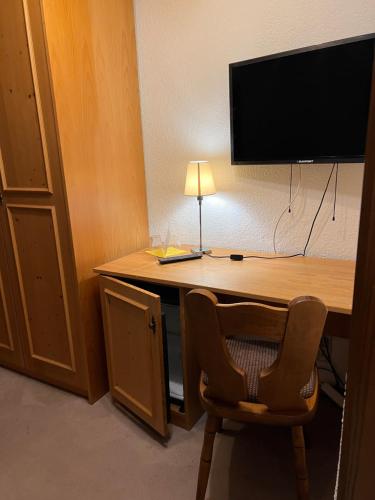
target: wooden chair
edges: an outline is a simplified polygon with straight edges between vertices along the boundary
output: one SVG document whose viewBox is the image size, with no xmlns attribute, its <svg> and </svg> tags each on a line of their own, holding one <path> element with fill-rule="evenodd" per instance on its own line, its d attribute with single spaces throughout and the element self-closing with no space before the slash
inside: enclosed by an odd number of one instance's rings
<svg viewBox="0 0 375 500">
<path fill-rule="evenodd" d="M 215 435 L 221 428 L 223 417 L 238 421 L 291 427 L 296 469 L 298 499 L 308 500 L 308 476 L 306 463 L 303 425 L 312 419 L 317 408 L 318 396 L 318 377 L 315 363 L 327 313 L 326 307 L 319 299 L 312 297 L 298 297 L 291 301 L 286 309 L 253 303 L 220 304 L 214 294 L 206 290 L 193 290 L 186 295 L 187 324 L 201 371 L 200 384 L 200 394 L 202 405 L 208 413 L 201 456 L 196 499 L 204 500 L 210 471 Z"/>
</svg>

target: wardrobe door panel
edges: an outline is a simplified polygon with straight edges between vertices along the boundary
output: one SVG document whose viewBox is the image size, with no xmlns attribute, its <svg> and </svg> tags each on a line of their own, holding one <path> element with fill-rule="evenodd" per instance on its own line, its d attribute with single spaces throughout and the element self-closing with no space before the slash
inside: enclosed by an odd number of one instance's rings
<svg viewBox="0 0 375 500">
<path fill-rule="evenodd" d="M 69 371 L 75 371 L 75 362 L 67 292 L 64 278 L 65 274 L 63 266 L 55 209 L 50 206 L 32 206 L 8 204 L 9 223 L 11 231 L 12 245 L 15 257 L 19 287 L 21 294 L 24 318 L 26 326 L 28 345 L 31 358 L 41 361 L 46 364 L 56 366 Z"/>
<path fill-rule="evenodd" d="M 3 237 L 7 255 L 6 273 L 13 287 L 17 329 L 22 347 L 25 371 L 32 376 L 83 394 L 87 394 L 86 362 L 80 330 L 78 289 L 68 212 L 66 202 L 45 42 L 43 19 L 40 0 L 0 0 L 0 182 L 2 186 L 4 231 Z"/>
<path fill-rule="evenodd" d="M 31 37 L 29 13 L 27 3 L 20 0 L 1 0 L 0 5 L 0 146 L 2 154 L 0 160 L 0 170 L 4 191 L 15 191 L 50 192 L 51 187 L 47 147 L 42 113 L 39 112 L 41 107 L 38 77 L 35 66 L 33 42 Z"/>
</svg>

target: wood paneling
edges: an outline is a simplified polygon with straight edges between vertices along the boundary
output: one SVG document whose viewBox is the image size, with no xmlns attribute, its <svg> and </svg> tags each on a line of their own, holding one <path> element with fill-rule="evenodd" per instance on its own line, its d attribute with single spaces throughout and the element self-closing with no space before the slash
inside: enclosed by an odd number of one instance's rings
<svg viewBox="0 0 375 500">
<path fill-rule="evenodd" d="M 160 297 L 154 294 L 111 278 L 101 277 L 101 293 L 108 365 L 108 371 L 112 396 L 164 436 L 168 434 L 166 419 L 166 403 L 164 375 Z"/>
<path fill-rule="evenodd" d="M 152 387 L 150 383 L 150 372 L 149 367 L 145 368 L 152 356 L 152 349 L 149 325 L 151 320 L 148 306 L 114 293 L 106 289 L 107 308 L 109 320 L 110 350 L 109 355 L 112 361 L 114 390 L 119 392 L 125 400 L 129 400 L 142 412 L 146 413 L 148 417 L 152 417 Z"/>
<path fill-rule="evenodd" d="M 109 0 L 104 2 L 84 0 L 78 2 L 41 0 L 58 128 L 62 155 L 79 290 L 81 318 L 88 368 L 90 400 L 94 401 L 107 390 L 103 339 L 102 335 L 98 283 L 92 269 L 99 264 L 121 256 L 148 245 L 148 225 L 139 96 L 133 5 L 132 0 Z"/>
<path fill-rule="evenodd" d="M 99 284 L 92 270 L 94 266 L 147 245 L 148 234 L 133 13 L 131 0 L 84 0 L 77 2 L 65 0 L 1 0 L 0 5 L 0 183 L 3 205 L 0 209 L 0 223 L 4 246 L 3 288 L 16 352 L 24 354 L 13 366 L 25 373 L 86 395 L 92 403 L 108 390 L 103 332 L 101 326 Z M 9 366 L 9 349 L 0 349 L 0 362 Z M 2 337 L 5 342 L 5 308 L 0 305 Z"/>
<path fill-rule="evenodd" d="M 40 105 L 40 97 L 36 71 L 32 40 L 29 31 L 29 19 L 27 7 L 27 3 L 20 0 L 0 1 L 0 72 L 1 76 L 0 95 L 0 169 L 4 190 L 47 192 L 51 190 L 49 171 L 49 162 L 42 114 L 37 112 Z"/>
<path fill-rule="evenodd" d="M 68 370 L 75 371 L 75 363 L 70 318 L 65 281 L 65 271 L 63 267 L 59 235 L 54 207 L 25 205 L 7 205 L 11 233 L 13 250 L 16 259 L 17 273 L 31 357 L 49 364 L 55 365 Z"/>
<path fill-rule="evenodd" d="M 83 392 L 86 385 L 86 369 L 79 329 L 78 308 L 78 288 L 75 282 L 74 262 L 59 150 L 56 131 L 42 20 L 39 0 L 4 0 L 1 4 L 1 19 L 4 37 L 0 39 L 0 50 L 7 56 L 3 59 L 4 71 L 0 72 L 0 81 L 2 90 L 13 81 L 15 91 L 14 102 L 10 100 L 1 116 L 0 136 L 6 140 L 2 146 L 2 178 L 3 205 L 0 216 L 6 255 L 6 276 L 9 292 L 14 300 L 14 313 L 10 321 L 14 337 L 19 340 L 23 351 L 23 360 L 16 367 L 38 378 Z M 0 361 L 8 365 L 5 353 L 1 353 Z M 17 176 L 17 183 L 11 182 L 12 175 Z M 11 143 L 7 138 L 16 138 Z"/>
<path fill-rule="evenodd" d="M 43 6 L 56 111 L 63 161 L 79 284 L 94 276 L 92 269 L 99 264 L 116 258 L 148 245 L 148 228 L 137 66 L 137 60 L 132 0 L 110 0 L 102 2 L 90 0 L 75 2 L 68 0 L 51 1 L 42 0 Z M 86 287 L 81 287 L 81 293 L 90 293 Z"/>
</svg>

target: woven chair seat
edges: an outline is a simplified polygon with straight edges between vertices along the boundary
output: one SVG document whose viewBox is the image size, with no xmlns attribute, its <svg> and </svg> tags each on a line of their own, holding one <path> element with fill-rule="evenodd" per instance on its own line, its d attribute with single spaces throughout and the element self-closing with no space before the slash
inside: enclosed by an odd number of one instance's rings
<svg viewBox="0 0 375 500">
<path fill-rule="evenodd" d="M 246 374 L 248 393 L 248 401 L 256 403 L 259 402 L 257 398 L 258 393 L 259 379 L 260 372 L 274 363 L 278 354 L 279 344 L 274 342 L 254 340 L 250 340 L 246 338 L 237 337 L 226 339 L 227 346 L 231 356 L 237 367 L 243 369 Z M 315 383 L 315 373 L 313 372 L 308 383 L 301 389 L 301 396 L 306 399 L 313 395 Z M 206 374 L 203 381 L 207 384 L 208 380 Z"/>
</svg>

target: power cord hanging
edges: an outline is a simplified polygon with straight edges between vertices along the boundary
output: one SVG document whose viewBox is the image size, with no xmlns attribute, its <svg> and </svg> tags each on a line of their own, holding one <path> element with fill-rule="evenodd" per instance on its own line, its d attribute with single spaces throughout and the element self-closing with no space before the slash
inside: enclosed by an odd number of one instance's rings
<svg viewBox="0 0 375 500">
<path fill-rule="evenodd" d="M 310 242 L 314 227 L 322 206 L 330 183 L 335 168 L 336 166 L 338 170 L 338 163 L 334 162 L 332 166 L 322 197 L 315 215 L 312 222 L 309 232 L 308 236 L 303 252 L 296 253 L 291 255 L 278 256 L 270 257 L 272 256 L 244 255 L 237 254 L 216 256 L 217 255 L 207 254 L 210 258 L 218 259 L 229 258 L 233 260 L 239 261 L 245 259 L 264 259 L 268 260 L 279 259 L 284 259 L 291 258 L 299 256 L 306 256 L 307 249 Z M 294 202 L 297 196 L 300 187 L 301 179 L 301 169 L 300 172 L 300 180 L 295 195 L 288 206 L 284 210 L 278 220 L 274 232 L 273 239 L 274 249 L 276 254 L 276 247 L 275 243 L 276 233 L 278 226 L 282 217 L 288 209 Z M 337 169 L 336 171 L 335 196 L 336 201 L 337 181 Z"/>
<path fill-rule="evenodd" d="M 290 207 L 290 211 L 291 213 L 291 208 L 294 204 L 299 194 L 302 183 L 302 168 L 300 164 L 299 167 L 299 179 L 297 187 L 294 195 L 292 199 L 290 199 L 289 204 L 282 212 L 279 217 L 275 226 L 273 234 L 273 247 L 274 253 L 277 253 L 276 242 L 276 237 L 278 228 L 281 221 L 284 216 Z M 291 164 L 291 168 L 293 169 L 293 164 Z M 292 188 L 292 185 L 289 187 Z M 291 190 L 290 188 L 290 192 L 291 194 Z"/>
<path fill-rule="evenodd" d="M 303 252 L 304 257 L 305 256 L 312 234 L 317 218 L 319 214 L 325 198 L 330 182 L 333 173 L 335 168 L 336 163 L 333 163 L 333 165 L 327 182 L 324 191 L 317 211 L 314 217 L 309 233 Z"/>
</svg>

